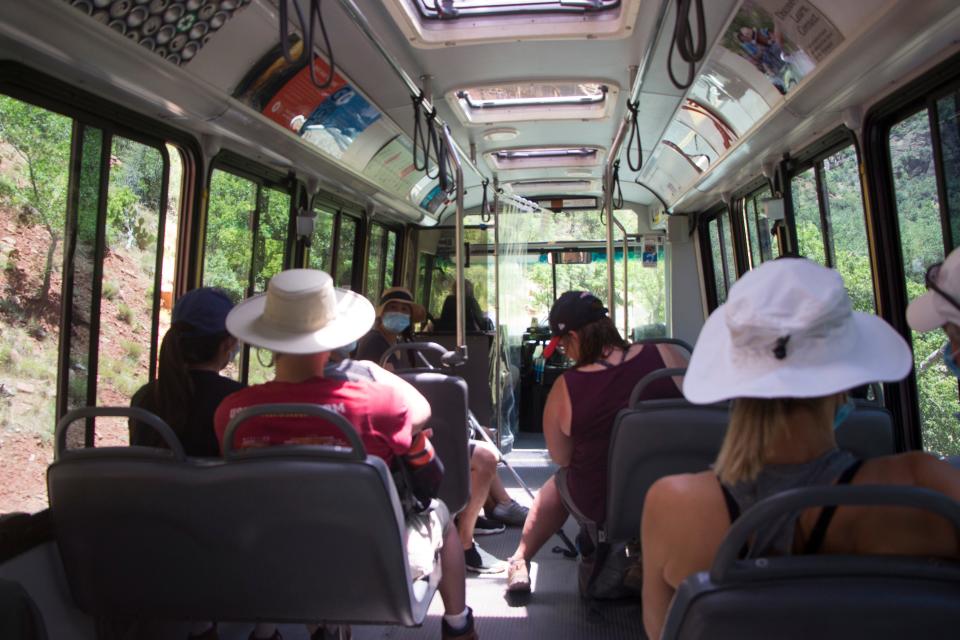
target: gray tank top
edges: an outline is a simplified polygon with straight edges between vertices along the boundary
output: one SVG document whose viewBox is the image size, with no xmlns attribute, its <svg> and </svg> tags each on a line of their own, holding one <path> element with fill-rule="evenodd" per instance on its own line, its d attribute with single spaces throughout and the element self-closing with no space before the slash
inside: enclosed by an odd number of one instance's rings
<svg viewBox="0 0 960 640">
<path fill-rule="evenodd" d="M 721 484 L 731 517 L 731 523 L 739 515 L 763 499 L 790 489 L 815 486 L 832 485 L 842 476 L 845 484 L 853 477 L 847 471 L 855 472 L 859 465 L 857 458 L 849 452 L 834 448 L 815 459 L 805 463 L 784 465 L 768 465 L 763 468 L 755 480 L 751 482 L 741 482 L 731 486 Z M 796 512 L 784 516 L 759 529 L 756 533 L 749 549 L 752 557 L 771 555 L 789 555 L 793 552 L 797 523 L 800 513 Z M 818 537 L 822 538 L 834 510 L 830 509 L 825 522 L 817 525 Z"/>
</svg>

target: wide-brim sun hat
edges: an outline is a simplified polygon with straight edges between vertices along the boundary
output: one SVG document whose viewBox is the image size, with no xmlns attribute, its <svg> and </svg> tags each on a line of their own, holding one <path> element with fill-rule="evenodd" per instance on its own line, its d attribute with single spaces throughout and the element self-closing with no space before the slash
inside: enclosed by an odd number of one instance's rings
<svg viewBox="0 0 960 640">
<path fill-rule="evenodd" d="M 683 383 L 683 394 L 691 403 L 706 404 L 736 398 L 810 398 L 827 396 L 877 381 L 899 381 L 908 374 L 912 366 L 911 351 L 904 339 L 885 321 L 873 315 L 854 311 L 840 275 L 809 260 L 787 258 L 766 263 L 744 275 L 731 289 L 728 300 L 711 314 L 698 337 Z"/>
<path fill-rule="evenodd" d="M 384 308 L 388 303 L 393 302 L 400 303 L 408 308 L 411 316 L 411 322 L 415 323 L 422 322 L 426 319 L 426 309 L 421 305 L 415 302 L 412 295 L 408 289 L 398 286 L 386 289 L 381 296 L 376 311 L 377 317 L 382 317 L 384 312 Z"/>
<path fill-rule="evenodd" d="M 375 320 L 374 307 L 365 297 L 344 289 L 336 288 L 330 275 L 322 271 L 310 269 L 291 269 L 277 274 L 269 281 L 266 292 L 243 301 L 233 308 L 226 319 L 226 327 L 229 333 L 242 342 L 278 353 L 303 355 L 330 351 L 353 342 L 368 332 Z"/>
<path fill-rule="evenodd" d="M 910 327 L 918 331 L 929 331 L 940 327 L 949 322 L 960 326 L 960 310 L 943 295 L 951 296 L 955 300 L 960 301 L 960 249 L 953 250 L 938 268 L 930 273 L 932 283 L 939 291 L 931 289 L 914 300 L 908 305 L 906 316 Z"/>
</svg>

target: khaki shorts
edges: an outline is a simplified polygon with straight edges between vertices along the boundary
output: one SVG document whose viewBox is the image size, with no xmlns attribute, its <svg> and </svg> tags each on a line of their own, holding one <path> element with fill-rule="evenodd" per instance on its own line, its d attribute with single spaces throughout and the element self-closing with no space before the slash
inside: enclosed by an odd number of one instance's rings
<svg viewBox="0 0 960 640">
<path fill-rule="evenodd" d="M 451 522 L 449 511 L 442 501 L 434 499 L 431 503 L 430 508 L 426 511 L 408 516 L 406 520 L 405 537 L 405 545 L 411 577 L 414 581 L 432 573 L 438 561 L 439 552 L 444 540 L 444 535 Z"/>
</svg>

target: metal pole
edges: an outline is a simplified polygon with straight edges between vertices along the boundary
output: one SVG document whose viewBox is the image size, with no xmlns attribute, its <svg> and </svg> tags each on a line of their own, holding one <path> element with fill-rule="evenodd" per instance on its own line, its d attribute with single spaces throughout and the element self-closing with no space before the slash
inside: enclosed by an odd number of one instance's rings
<svg viewBox="0 0 960 640">
<path fill-rule="evenodd" d="M 613 231 L 612 188 L 612 174 L 609 167 L 606 167 L 604 171 L 604 196 L 603 205 L 606 216 L 606 236 L 607 274 L 607 305 L 609 312 L 611 318 L 615 317 L 615 303 L 614 296 L 615 292 L 614 271 L 614 261 L 615 255 Z"/>
<path fill-rule="evenodd" d="M 496 317 L 494 343 L 495 353 L 495 377 L 496 387 L 494 391 L 497 410 L 497 417 L 496 424 L 498 449 L 503 445 L 502 410 L 502 381 L 501 376 L 502 366 L 501 319 L 499 261 L 499 180 L 495 177 L 493 181 L 493 198 L 494 246 L 493 250 L 494 268 L 494 304 L 496 311 Z"/>
<path fill-rule="evenodd" d="M 623 266 L 624 270 L 623 278 L 624 288 L 624 306 L 624 339 L 629 340 L 630 336 L 628 313 L 628 259 L 629 237 L 625 228 L 614 215 L 613 217 L 614 222 L 623 234 L 623 252 L 624 262 Z"/>
<path fill-rule="evenodd" d="M 340 5 L 350 19 L 384 59 L 395 73 L 405 85 L 410 93 L 415 96 L 420 95 L 421 89 L 394 57 L 381 43 L 385 40 L 376 34 L 369 22 L 360 10 L 352 0 L 338 0 Z M 449 143 L 452 148 L 456 149 L 458 156 L 463 159 L 463 163 L 475 173 L 483 178 L 482 173 L 468 157 L 452 137 Z M 425 99 L 422 106 L 427 114 L 433 109 L 432 100 Z M 442 127 L 447 126 L 438 116 L 437 121 Z"/>
<path fill-rule="evenodd" d="M 461 160 L 448 126 L 443 124 L 443 132 L 447 145 L 448 153 L 455 166 L 456 184 L 455 254 L 456 270 L 456 337 L 458 350 L 465 360 L 467 356 L 465 340 L 465 316 L 464 259 L 463 253 L 464 245 L 464 230 L 463 226 L 464 204 L 464 193 L 463 174 Z"/>
</svg>

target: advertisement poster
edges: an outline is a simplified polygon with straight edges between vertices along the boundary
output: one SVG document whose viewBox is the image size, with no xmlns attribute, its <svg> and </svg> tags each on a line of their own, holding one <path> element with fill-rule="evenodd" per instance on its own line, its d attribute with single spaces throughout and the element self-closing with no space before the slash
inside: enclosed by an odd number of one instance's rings
<svg viewBox="0 0 960 640">
<path fill-rule="evenodd" d="M 843 34 L 808 0 L 745 0 L 723 38 L 722 45 L 730 51 L 746 59 L 777 88 L 780 93 L 785 94 L 791 90 L 843 41 Z"/>
<path fill-rule="evenodd" d="M 423 198 L 419 204 L 420 207 L 434 214 L 447 200 L 447 194 L 442 190 L 438 184 L 431 189 L 429 193 Z"/>
<path fill-rule="evenodd" d="M 642 260 L 642 266 L 648 268 L 656 268 L 659 257 L 659 236 L 643 235 Z"/>
<path fill-rule="evenodd" d="M 421 173 L 416 171 L 413 164 L 412 145 L 405 136 L 396 136 L 379 150 L 369 161 L 363 171 L 363 175 L 371 180 L 386 191 L 403 198 L 408 198 L 414 186 L 422 178 Z"/>
</svg>

